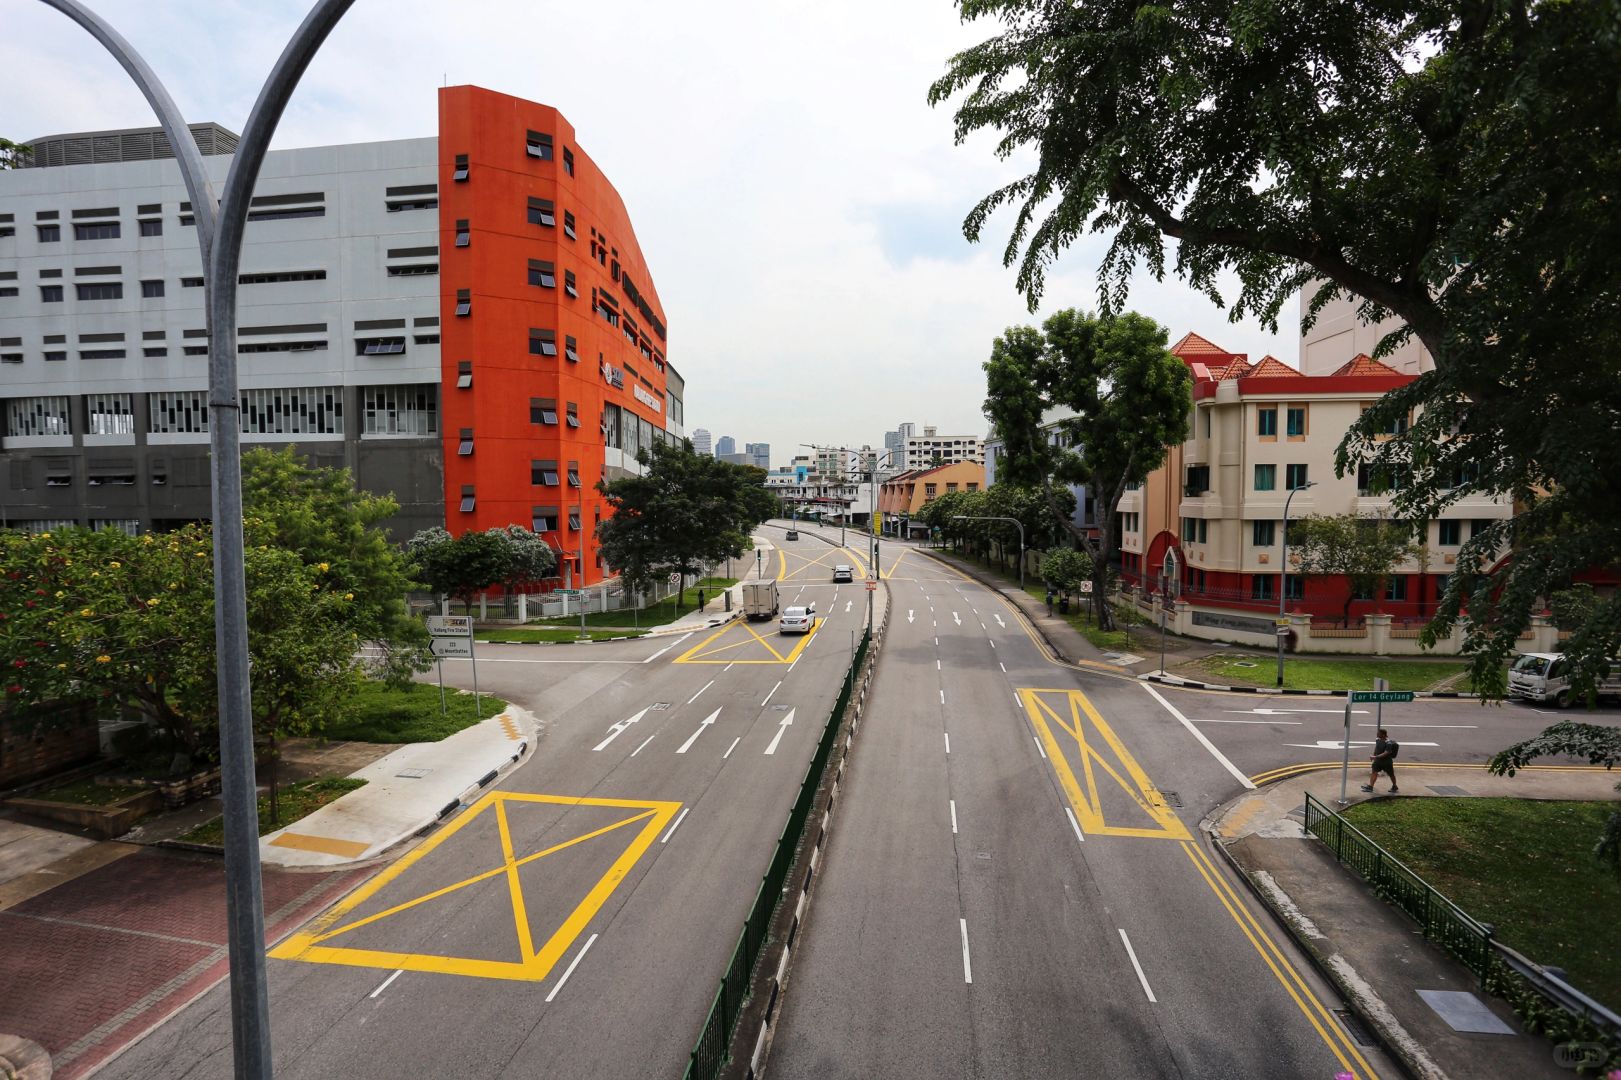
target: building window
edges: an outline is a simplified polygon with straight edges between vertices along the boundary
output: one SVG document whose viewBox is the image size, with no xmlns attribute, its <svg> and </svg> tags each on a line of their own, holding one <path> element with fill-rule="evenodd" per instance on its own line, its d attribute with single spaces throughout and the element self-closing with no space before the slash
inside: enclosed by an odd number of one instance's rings
<svg viewBox="0 0 1621 1080">
<path fill-rule="evenodd" d="M 565 210 L 564 215 L 564 233 L 571 239 L 577 239 L 575 215 L 571 212 Z"/>
<path fill-rule="evenodd" d="M 564 280 L 564 290 L 568 296 L 578 298 L 578 293 L 576 277 L 574 271 L 565 271 Z"/>
<path fill-rule="evenodd" d="M 41 303 L 53 303 L 62 302 L 64 298 L 64 287 L 59 284 L 51 285 L 40 286 L 41 298 Z"/>
<path fill-rule="evenodd" d="M 546 461 L 536 460 L 531 462 L 531 481 L 533 485 L 542 486 L 557 486 L 559 482 L 559 474 L 556 460 Z"/>
<path fill-rule="evenodd" d="M 530 422 L 535 424 L 556 425 L 558 421 L 556 399 L 532 398 L 530 404 Z"/>
<path fill-rule="evenodd" d="M 1438 544 L 1442 546 L 1457 546 L 1461 544 L 1462 522 L 1456 519 L 1438 521 Z"/>
<path fill-rule="evenodd" d="M 555 227 L 555 207 L 552 200 L 529 197 L 527 208 L 528 223 L 548 227 Z"/>
<path fill-rule="evenodd" d="M 474 511 L 476 503 L 475 489 L 474 485 L 463 485 L 461 489 L 461 494 L 459 508 L 461 513 L 470 513 Z"/>
<path fill-rule="evenodd" d="M 128 393 L 105 393 L 86 395 L 87 420 L 86 435 L 133 435 L 135 431 L 135 420 L 133 412 L 133 395 Z"/>
<path fill-rule="evenodd" d="M 578 507 L 570 507 L 568 513 L 568 529 L 575 531 L 581 530 L 581 523 L 580 512 Z"/>
<path fill-rule="evenodd" d="M 1286 488 L 1291 491 L 1303 489 L 1308 482 L 1308 466 L 1304 464 L 1288 464 L 1286 468 Z"/>
<path fill-rule="evenodd" d="M 472 360 L 460 360 L 458 364 L 457 388 L 462 389 L 472 388 L 473 383 Z"/>
<path fill-rule="evenodd" d="M 389 355 L 402 354 L 406 352 L 406 343 L 404 337 L 380 337 L 378 338 L 360 338 L 355 341 L 356 355 Z"/>
<path fill-rule="evenodd" d="M 162 219 L 141 219 L 139 222 L 139 234 L 143 237 L 163 236 Z"/>
<path fill-rule="evenodd" d="M 1203 436 L 1208 440 L 1211 436 L 1211 416 L 1212 410 L 1208 408 L 1201 410 L 1203 425 Z"/>
<path fill-rule="evenodd" d="M 528 283 L 532 286 L 550 289 L 556 289 L 556 278 L 554 263 L 537 260 L 528 260 Z"/>
<path fill-rule="evenodd" d="M 1188 466 L 1186 470 L 1186 477 L 1185 496 L 1192 498 L 1201 496 L 1210 489 L 1209 467 L 1204 465 Z"/>
<path fill-rule="evenodd" d="M 168 356 L 168 351 L 166 347 L 145 347 L 143 350 L 143 356 L 149 358 L 161 358 Z"/>
<path fill-rule="evenodd" d="M 79 353 L 80 359 L 88 360 L 109 359 L 124 359 L 127 351 L 122 348 L 107 348 L 105 349 L 81 349 Z"/>
<path fill-rule="evenodd" d="M 1277 433 L 1278 410 L 1275 406 L 1258 409 L 1258 421 L 1257 434 L 1262 437 L 1276 437 Z"/>
<path fill-rule="evenodd" d="M 77 299 L 82 301 L 95 300 L 115 300 L 122 299 L 122 282 L 93 282 L 76 284 L 76 291 Z"/>
<path fill-rule="evenodd" d="M 551 135 L 533 131 L 528 131 L 526 137 L 526 152 L 528 156 L 543 160 L 553 160 L 553 140 Z"/>
<path fill-rule="evenodd" d="M 453 181 L 463 182 L 467 180 L 469 175 L 469 155 L 465 154 L 457 154 L 454 159 Z"/>
<path fill-rule="evenodd" d="M 1270 547 L 1275 544 L 1276 536 L 1276 522 L 1269 520 L 1254 520 L 1252 524 L 1252 542 L 1254 547 Z"/>
<path fill-rule="evenodd" d="M 470 289 L 458 289 L 457 293 L 455 313 L 458 316 L 469 316 L 471 311 L 471 304 Z"/>
<path fill-rule="evenodd" d="M 567 478 L 569 486 L 577 488 L 581 487 L 581 480 L 577 462 L 571 462 L 567 470 Z M 578 528 L 577 523 L 573 527 Z"/>
<path fill-rule="evenodd" d="M 532 531 L 539 533 L 556 531 L 558 518 L 558 507 L 554 506 L 543 507 L 537 506 L 532 508 Z"/>
<path fill-rule="evenodd" d="M 1470 533 L 1471 538 L 1480 536 L 1486 532 L 1495 522 L 1491 519 L 1472 519 Z"/>
<path fill-rule="evenodd" d="M 277 434 L 343 435 L 342 387 L 294 387 L 290 388 L 245 389 L 240 392 L 242 433 L 247 434 Z"/>
<path fill-rule="evenodd" d="M 1276 481 L 1276 464 L 1255 464 L 1254 469 L 1254 490 L 1259 491 L 1275 491 Z"/>
<path fill-rule="evenodd" d="M 578 416 L 578 408 L 577 403 L 569 402 L 566 405 L 565 419 L 568 426 L 576 429 L 580 427 Z"/>
<path fill-rule="evenodd" d="M 472 456 L 474 452 L 474 433 L 472 428 L 462 428 L 459 432 L 458 456 Z"/>
<path fill-rule="evenodd" d="M 194 276 L 190 277 L 183 277 L 179 280 L 183 288 L 201 288 L 204 284 L 204 279 L 200 276 Z"/>
<path fill-rule="evenodd" d="M 557 356 L 556 336 L 555 331 L 551 330 L 530 328 L 529 349 L 530 354 L 550 357 Z"/>
<path fill-rule="evenodd" d="M 208 409 L 205 390 L 153 392 L 148 395 L 148 426 L 151 433 L 179 433 L 206 434 L 208 430 Z"/>
<path fill-rule="evenodd" d="M 1407 577 L 1403 575 L 1394 575 L 1386 580 L 1384 596 L 1387 601 L 1405 601 L 1407 597 Z"/>
<path fill-rule="evenodd" d="M 562 159 L 565 172 L 572 177 L 575 173 L 574 155 L 572 149 L 564 146 Z"/>
<path fill-rule="evenodd" d="M 470 228 L 469 219 L 457 219 L 456 224 L 455 247 L 466 247 L 470 246 Z"/>
<path fill-rule="evenodd" d="M 69 418 L 69 398 L 65 396 L 34 397 L 14 398 L 6 402 L 7 410 L 7 421 L 6 434 L 13 437 L 22 436 L 72 435 L 72 430 Z"/>
<path fill-rule="evenodd" d="M 1307 433 L 1307 410 L 1305 406 L 1289 406 L 1286 411 L 1286 432 L 1289 437 L 1304 437 Z"/>
<path fill-rule="evenodd" d="M 1285 599 L 1299 601 L 1304 599 L 1304 577 L 1300 575 L 1290 574 L 1285 576 Z"/>
<path fill-rule="evenodd" d="M 36 226 L 39 243 L 59 242 L 61 238 L 61 224 L 43 224 Z"/>
<path fill-rule="evenodd" d="M 165 296 L 165 284 L 162 279 L 156 280 L 145 280 L 141 282 L 143 298 L 161 298 Z"/>
<path fill-rule="evenodd" d="M 1251 580 L 1251 599 L 1257 601 L 1268 601 L 1276 599 L 1274 584 L 1275 578 L 1270 575 L 1254 575 Z"/>
<path fill-rule="evenodd" d="M 102 222 L 74 223 L 75 240 L 92 240 L 120 238 L 121 230 L 119 222 L 115 221 Z"/>
<path fill-rule="evenodd" d="M 565 354 L 568 361 L 573 362 L 578 362 L 577 340 L 572 336 L 565 336 Z"/>
<path fill-rule="evenodd" d="M 418 263 L 410 264 L 391 265 L 387 267 L 387 274 L 392 277 L 409 276 L 431 276 L 439 273 L 439 263 Z"/>
</svg>

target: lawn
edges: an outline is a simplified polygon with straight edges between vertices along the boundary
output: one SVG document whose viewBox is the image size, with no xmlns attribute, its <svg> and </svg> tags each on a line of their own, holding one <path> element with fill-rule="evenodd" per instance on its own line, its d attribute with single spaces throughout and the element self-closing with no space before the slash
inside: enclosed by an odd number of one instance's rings
<svg viewBox="0 0 1621 1080">
<path fill-rule="evenodd" d="M 677 597 L 670 597 L 634 612 L 627 610 L 588 613 L 585 617 L 586 627 L 634 627 L 643 628 L 666 624 L 696 608 L 698 588 L 704 588 L 706 602 L 713 599 L 717 590 L 727 588 L 737 583 L 739 579 L 723 577 L 708 577 L 687 588 L 684 602 L 677 606 Z M 577 612 L 573 615 L 531 620 L 531 626 L 580 626 L 580 617 Z M 524 640 L 516 637 L 506 640 Z"/>
<path fill-rule="evenodd" d="M 1376 677 L 1388 680 L 1391 689 L 1423 691 L 1463 671 L 1466 665 L 1458 661 L 1393 661 L 1374 659 L 1315 659 L 1286 655 L 1284 669 L 1284 688 L 1331 690 L 1372 689 Z M 1243 654 L 1217 653 L 1197 661 L 1200 667 L 1219 680 L 1229 683 L 1272 686 L 1276 684 L 1276 661 L 1271 657 Z"/>
<path fill-rule="evenodd" d="M 446 687 L 447 715 L 441 716 L 440 692 L 437 685 L 414 683 L 404 690 L 391 689 L 379 682 L 367 680 L 351 702 L 349 713 L 343 720 L 328 725 L 320 734 L 328 740 L 385 743 L 405 743 L 438 741 L 485 718 L 499 714 L 507 705 L 507 701 L 487 695 L 482 695 L 482 717 L 474 713 L 474 695 Z"/>
<path fill-rule="evenodd" d="M 87 806 L 107 806 L 125 798 L 140 794 L 147 789 L 140 786 L 99 784 L 87 779 L 29 793 L 26 797 L 41 800 Z"/>
<path fill-rule="evenodd" d="M 259 832 L 262 836 L 299 820 L 343 795 L 364 785 L 366 781 L 361 779 L 327 777 L 299 781 L 282 786 L 278 792 L 279 816 L 273 823 L 270 813 L 270 798 L 267 791 L 258 797 Z M 223 844 L 223 818 L 217 818 L 182 835 L 179 839 L 185 842 L 218 846 Z"/>
<path fill-rule="evenodd" d="M 1403 798 L 1372 800 L 1349 808 L 1346 817 L 1474 918 L 1495 925 L 1497 938 L 1539 963 L 1565 968 L 1572 984 L 1614 1009 L 1621 1008 L 1621 918 L 1621 880 L 1595 860 L 1592 851 L 1610 813 L 1621 807 L 1615 802 L 1536 801 L 1504 798 Z"/>
<path fill-rule="evenodd" d="M 576 617 L 573 628 L 545 626 L 541 627 L 530 626 L 507 629 L 492 629 L 475 631 L 475 639 L 486 641 L 511 642 L 570 642 L 580 640 L 581 635 Z M 642 636 L 647 630 L 634 630 L 628 627 L 614 629 L 587 629 L 585 636 L 591 640 L 604 640 Z"/>
</svg>

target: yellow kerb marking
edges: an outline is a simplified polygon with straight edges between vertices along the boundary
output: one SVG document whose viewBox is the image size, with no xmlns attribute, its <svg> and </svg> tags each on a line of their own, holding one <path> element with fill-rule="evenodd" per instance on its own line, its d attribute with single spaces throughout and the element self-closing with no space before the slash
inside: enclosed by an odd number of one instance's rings
<svg viewBox="0 0 1621 1080">
<path fill-rule="evenodd" d="M 506 714 L 500 715 L 500 723 L 508 740 L 514 741 L 518 741 L 520 736 L 514 721 Z"/>
<path fill-rule="evenodd" d="M 672 663 L 725 664 L 792 664 L 804 650 L 825 620 L 817 617 L 810 632 L 801 636 L 792 649 L 785 653 L 778 649 L 771 638 L 761 635 L 747 620 L 733 622 L 705 638 L 685 652 L 674 658 Z M 757 645 L 764 649 L 770 658 L 740 658 L 731 651 Z M 729 635 L 733 639 L 725 644 L 715 644 Z"/>
<path fill-rule="evenodd" d="M 313 835 L 285 832 L 270 841 L 270 845 L 292 849 L 353 858 L 357 857 L 367 851 L 371 845 L 367 843 Z"/>
<path fill-rule="evenodd" d="M 496 791 L 487 794 L 442 831 L 270 952 L 274 958 L 524 981 L 542 981 L 681 807 L 680 802 L 571 797 Z M 519 960 L 503 961 L 327 945 L 329 940 L 499 875 L 507 876 Z M 622 853 L 538 951 L 534 947 L 517 870 L 525 864 L 638 823 L 642 825 Z M 485 811 L 494 808 L 501 847 L 501 865 L 348 923 L 342 920 Z M 516 857 L 505 808 L 509 801 L 629 809 L 641 812 L 524 856 Z"/>
</svg>

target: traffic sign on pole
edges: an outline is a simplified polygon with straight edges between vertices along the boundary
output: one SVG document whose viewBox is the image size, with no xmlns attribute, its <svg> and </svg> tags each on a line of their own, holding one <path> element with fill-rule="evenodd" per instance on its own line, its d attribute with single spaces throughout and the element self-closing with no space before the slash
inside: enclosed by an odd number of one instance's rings
<svg viewBox="0 0 1621 1080">
<path fill-rule="evenodd" d="M 437 658 L 472 658 L 472 639 L 468 637 L 433 637 L 430 642 L 433 655 Z"/>
<path fill-rule="evenodd" d="M 875 591 L 877 586 L 876 580 L 872 579 L 866 579 L 866 590 L 870 592 Z"/>
<path fill-rule="evenodd" d="M 1354 703 L 1388 703 L 1411 702 L 1415 699 L 1415 693 L 1410 691 L 1399 691 L 1380 690 L 1376 691 L 1351 691 L 1349 700 Z"/>
<path fill-rule="evenodd" d="M 463 637 L 470 637 L 473 629 L 473 619 L 467 616 L 457 616 L 429 615 L 427 619 L 427 629 L 431 636 L 436 638 Z"/>
</svg>

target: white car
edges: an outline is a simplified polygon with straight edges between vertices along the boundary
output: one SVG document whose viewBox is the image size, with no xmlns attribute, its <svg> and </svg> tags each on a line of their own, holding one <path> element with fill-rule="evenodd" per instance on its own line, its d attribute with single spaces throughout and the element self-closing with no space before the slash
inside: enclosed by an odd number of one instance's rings
<svg viewBox="0 0 1621 1080">
<path fill-rule="evenodd" d="M 814 627 L 815 621 L 815 606 L 813 604 L 806 606 L 791 606 L 785 609 L 780 617 L 779 628 L 779 633 L 810 633 Z"/>
</svg>

